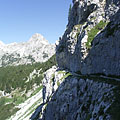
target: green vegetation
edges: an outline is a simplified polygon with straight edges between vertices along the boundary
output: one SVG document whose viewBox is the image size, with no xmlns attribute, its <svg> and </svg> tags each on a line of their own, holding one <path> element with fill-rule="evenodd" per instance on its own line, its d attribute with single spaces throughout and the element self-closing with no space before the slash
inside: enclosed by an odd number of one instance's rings
<svg viewBox="0 0 120 120">
<path fill-rule="evenodd" d="M 61 80 L 62 81 L 73 74 L 70 73 L 65 71 L 58 71 L 58 74 L 64 74 L 64 75 L 60 80 L 60 81 L 57 81 L 57 86 L 60 86 L 60 82 Z"/>
<path fill-rule="evenodd" d="M 18 105 L 24 102 L 27 98 L 25 95 L 21 96 L 22 95 L 17 95 L 17 94 L 13 96 L 13 101 L 15 105 Z"/>
<path fill-rule="evenodd" d="M 4 104 L 5 104 L 5 98 L 3 96 L 0 100 L 0 106 Z"/>
<path fill-rule="evenodd" d="M 47 62 L 41 63 L 37 63 L 30 65 L 31 64 L 25 65 L 13 66 L 1 67 L 0 70 L 0 90 L 4 91 L 8 93 L 12 93 L 10 92 L 12 91 L 19 88 L 20 89 L 22 90 L 20 91 L 26 90 L 26 92 L 32 88 L 32 84 L 33 86 L 36 82 L 37 86 L 38 84 L 39 86 L 42 81 L 43 77 L 43 73 L 54 65 L 56 65 L 56 59 L 55 55 L 51 57 Z M 41 69 L 40 74 L 41 74 L 38 78 L 37 74 L 36 77 L 32 80 L 28 80 L 30 81 L 26 82 L 30 73 L 34 70 L 34 69 L 39 70 Z"/>
<path fill-rule="evenodd" d="M 67 72 L 65 71 L 58 71 L 58 74 L 65 74 Z"/>
<path fill-rule="evenodd" d="M 57 86 L 61 85 L 60 84 L 59 80 L 58 82 L 57 80 Z"/>
<path fill-rule="evenodd" d="M 81 25 L 84 25 L 82 24 L 78 24 L 76 25 L 72 28 L 77 30 L 75 37 L 77 40 L 80 33 L 80 29 Z"/>
<path fill-rule="evenodd" d="M 96 19 L 96 17 L 94 17 L 90 19 L 91 21 Z"/>
<path fill-rule="evenodd" d="M 33 96 L 40 91 L 43 87 L 42 85 L 36 89 L 31 95 L 32 96 Z"/>
<path fill-rule="evenodd" d="M 73 30 L 74 32 L 75 30 L 76 36 L 75 34 L 75 38 L 77 41 L 80 33 L 80 31 L 82 26 L 86 24 L 85 23 L 84 21 L 83 23 L 74 25 Z M 85 29 L 84 27 L 83 30 Z"/>
<path fill-rule="evenodd" d="M 12 98 L 1 97 L 0 100 L 0 106 L 3 105 L 5 105 L 7 103 L 11 103 L 15 100 Z"/>
<path fill-rule="evenodd" d="M 43 87 L 41 84 L 42 82 L 43 76 L 44 78 L 43 73 L 54 65 L 56 65 L 56 57 L 54 54 L 49 60 L 43 63 L 37 63 L 30 65 L 31 64 L 25 65 L 13 66 L 9 66 L 0 68 L 0 90 L 4 91 L 8 93 L 11 93 L 12 98 L 6 97 L 4 97 L 0 98 L 0 120 L 4 120 L 8 118 L 12 115 L 16 113 L 18 110 L 18 108 L 15 108 L 15 106 L 21 104 L 19 103 L 23 103 L 26 99 L 30 98 L 26 96 L 26 94 L 28 91 L 28 90 L 32 89 L 33 85 L 36 84 L 40 86 L 35 90 L 32 93 L 30 97 L 34 95 L 40 91 Z M 40 70 L 40 75 L 33 75 L 36 76 L 32 79 L 28 81 L 28 76 L 31 75 L 29 74 L 35 70 L 37 71 Z M 30 108 L 31 110 L 30 113 L 34 111 L 36 107 L 33 109 Z M 33 105 L 35 106 L 39 101 Z"/>
<path fill-rule="evenodd" d="M 72 75 L 71 73 L 67 72 L 66 73 L 61 79 L 62 80 L 67 78 L 68 77 Z"/>
<path fill-rule="evenodd" d="M 15 108 L 14 104 L 10 103 L 12 104 L 2 105 L 0 105 L 0 120 L 4 120 L 8 118 L 12 115 L 16 113 L 19 109 L 17 108 Z"/>
<path fill-rule="evenodd" d="M 72 9 L 72 5 L 70 4 L 69 8 L 68 19 L 70 18 L 71 13 Z"/>
<path fill-rule="evenodd" d="M 17 56 L 15 59 L 13 54 L 9 55 L 8 54 L 6 55 L 7 54 L 3 55 L 1 59 L 2 61 L 2 66 L 7 66 L 5 65 L 12 64 L 14 62 L 20 61 L 21 59 L 19 54 L 16 54 Z M 3 62 L 6 61 L 8 62 Z"/>
<path fill-rule="evenodd" d="M 88 40 L 86 44 L 86 46 L 89 50 L 91 48 L 91 44 L 93 40 L 99 31 L 103 29 L 107 24 L 106 22 L 102 21 L 99 22 L 99 23 L 88 32 Z"/>
<path fill-rule="evenodd" d="M 50 80 L 50 83 L 53 83 L 54 82 L 55 74 L 52 74 L 52 76 Z"/>
<path fill-rule="evenodd" d="M 26 95 L 22 95 L 16 93 L 16 94 L 11 96 L 14 96 L 12 98 L 4 97 L 0 98 L 0 105 L 2 105 L 14 103 L 14 105 L 19 105 L 19 104 L 24 102 L 27 98 Z"/>
<path fill-rule="evenodd" d="M 25 118 L 34 112 L 39 105 L 42 100 L 43 99 L 41 99 L 37 101 L 24 113 L 25 115 L 25 117 L 23 118 Z M 20 119 L 22 116 L 19 118 Z"/>
<path fill-rule="evenodd" d="M 2 66 L 4 66 L 4 67 L 9 65 L 15 62 L 17 62 L 21 60 L 20 55 L 21 54 L 16 54 L 16 58 L 14 55 L 15 54 L 7 55 L 9 54 L 4 54 L 6 55 L 3 55 L 1 59 L 2 61 Z M 34 58 L 30 55 L 26 57 L 23 58 L 29 59 L 33 64 L 35 62 Z M 8 62 L 5 62 L 6 61 Z"/>
</svg>

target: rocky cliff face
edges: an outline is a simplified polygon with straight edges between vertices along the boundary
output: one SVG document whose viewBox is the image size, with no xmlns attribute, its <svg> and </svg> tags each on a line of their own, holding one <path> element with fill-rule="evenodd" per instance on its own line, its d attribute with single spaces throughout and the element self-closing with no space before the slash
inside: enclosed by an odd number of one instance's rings
<svg viewBox="0 0 120 120">
<path fill-rule="evenodd" d="M 97 81 L 96 81 L 89 79 L 84 79 L 77 77 L 68 77 L 60 86 L 58 90 L 59 91 L 56 91 L 51 100 L 48 104 L 45 111 L 44 110 L 45 113 L 43 119 L 46 120 L 118 120 L 119 116 L 119 110 L 120 102 L 116 102 L 120 100 L 118 100 L 115 95 L 119 90 L 119 86 L 108 83 Z M 98 79 L 96 80 L 101 80 L 99 79 Z"/>
<path fill-rule="evenodd" d="M 85 76 L 80 76 L 79 74 L 71 73 L 67 72 L 69 71 L 59 71 L 55 66 L 45 72 L 45 77 L 43 81 L 43 90 L 42 95 L 43 103 L 36 109 L 34 113 L 31 117 L 30 119 L 33 120 L 119 120 L 120 116 L 119 112 L 120 110 L 120 100 L 119 102 L 120 96 L 120 82 L 113 78 L 105 78 L 94 76 L 89 76 L 91 77 Z"/>
<path fill-rule="evenodd" d="M 119 76 L 120 74 L 120 52 L 119 54 L 120 48 L 120 37 L 119 39 L 120 31 L 120 9 L 119 11 L 120 5 L 120 1 L 118 0 L 84 0 L 86 1 L 78 0 L 73 0 L 73 6 L 71 11 L 70 12 L 69 19 L 66 31 L 65 32 L 61 39 L 60 38 L 59 43 L 57 46 L 57 60 L 59 67 L 66 69 L 69 69 L 70 71 L 79 72 L 83 74 L 99 74 L 97 73 L 108 75 L 114 75 Z"/>
<path fill-rule="evenodd" d="M 21 43 L 3 44 L 5 43 L 0 42 L 0 67 L 10 65 L 16 65 L 25 64 L 29 64 L 37 62 L 44 62 L 50 58 L 51 56 L 55 54 L 55 45 L 51 44 L 41 35 L 37 33 L 35 34 L 31 37 L 29 41 Z"/>
</svg>

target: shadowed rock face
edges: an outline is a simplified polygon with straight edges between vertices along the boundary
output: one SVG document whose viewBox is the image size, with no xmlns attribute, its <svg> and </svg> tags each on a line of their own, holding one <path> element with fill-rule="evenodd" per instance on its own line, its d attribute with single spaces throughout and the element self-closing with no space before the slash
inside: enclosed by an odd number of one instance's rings
<svg viewBox="0 0 120 120">
<path fill-rule="evenodd" d="M 88 56 L 85 58 L 84 63 L 83 65 L 82 63 L 81 72 L 84 74 L 90 74 L 103 73 L 107 75 L 114 75 L 119 76 L 120 74 L 120 41 L 120 9 L 117 14 L 114 16 L 112 17 L 115 19 L 111 20 L 111 21 L 101 33 L 97 35 L 92 44 L 93 44 L 91 50 L 89 52 Z"/>
<path fill-rule="evenodd" d="M 43 120 L 113 120 L 111 119 L 118 120 L 113 117 L 115 116 L 109 113 L 111 112 L 107 112 L 111 109 L 111 106 L 114 102 L 115 101 L 114 92 L 115 86 L 106 83 L 100 82 L 95 81 L 87 79 L 88 80 L 83 79 L 73 78 L 65 80 L 63 84 L 61 84 L 61 85 L 57 92 L 53 95 L 52 99 L 48 104 L 46 109 L 45 112 Z M 114 105 L 113 109 L 115 107 Z"/>
<path fill-rule="evenodd" d="M 96 74 L 98 73 L 108 75 L 114 75 L 119 76 L 120 74 L 120 52 L 119 54 L 120 48 L 120 36 L 119 38 L 120 32 L 120 11 L 119 9 L 120 5 L 120 1 L 118 0 L 109 0 L 105 1 L 105 0 L 100 1 L 95 0 L 91 1 L 74 0 L 73 2 L 73 6 L 69 19 L 68 23 L 67 28 L 62 38 L 60 39 L 59 44 L 56 49 L 57 51 L 57 55 L 56 53 L 58 65 L 61 68 L 68 69 L 71 71 L 76 72 L 80 72 L 83 74 Z M 86 44 L 89 39 L 89 35 L 91 31 L 94 27 L 100 23 L 100 21 L 102 21 L 106 22 L 106 26 L 99 30 L 90 44 L 91 44 L 91 48 L 88 49 L 87 45 Z M 114 32 L 109 32 L 112 31 Z"/>
<path fill-rule="evenodd" d="M 57 67 L 53 67 L 45 73 L 46 77 L 44 78 L 43 83 L 44 87 L 46 90 L 43 94 L 43 104 L 42 104 L 36 109 L 34 113 L 31 117 L 31 120 L 119 120 L 120 116 L 119 112 L 120 110 L 120 82 L 112 78 L 105 78 L 97 76 L 78 76 L 80 75 L 74 73 L 69 75 L 68 71 L 59 71 L 55 68 Z M 66 76 L 66 73 L 68 77 L 64 77 Z M 60 82 L 60 84 L 57 83 Z"/>
</svg>

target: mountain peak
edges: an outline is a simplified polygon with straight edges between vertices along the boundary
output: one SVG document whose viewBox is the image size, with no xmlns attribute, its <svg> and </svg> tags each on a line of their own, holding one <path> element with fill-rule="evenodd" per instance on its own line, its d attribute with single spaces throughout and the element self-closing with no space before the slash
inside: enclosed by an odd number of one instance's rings
<svg viewBox="0 0 120 120">
<path fill-rule="evenodd" d="M 49 42 L 40 34 L 39 33 L 35 33 L 29 40 L 28 42 L 15 43 L 7 44 L 6 45 L 2 42 L 0 40 L 0 67 L 3 66 L 12 65 L 29 64 L 37 62 L 44 62 L 48 60 L 55 52 L 55 45 L 49 44 Z"/>
<path fill-rule="evenodd" d="M 40 33 L 36 33 L 31 36 L 33 37 L 37 37 L 44 38 Z"/>
<path fill-rule="evenodd" d="M 29 42 L 35 42 L 40 41 L 41 43 L 48 44 L 48 42 L 41 34 L 37 33 L 36 33 L 33 35 L 32 36 L 29 40 Z"/>
</svg>

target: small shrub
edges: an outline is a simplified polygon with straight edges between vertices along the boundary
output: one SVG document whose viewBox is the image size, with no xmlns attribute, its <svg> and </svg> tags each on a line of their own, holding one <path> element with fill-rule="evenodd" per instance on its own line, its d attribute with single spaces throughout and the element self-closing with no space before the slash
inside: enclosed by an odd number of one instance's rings
<svg viewBox="0 0 120 120">
<path fill-rule="evenodd" d="M 70 76 L 72 75 L 72 74 L 68 72 L 67 74 L 66 72 L 66 76 L 65 74 L 61 79 L 61 80 L 65 79 Z"/>
<path fill-rule="evenodd" d="M 31 95 L 31 97 L 38 93 L 43 87 L 42 85 L 36 89 Z"/>
<path fill-rule="evenodd" d="M 86 46 L 89 50 L 91 48 L 91 44 L 93 40 L 99 31 L 103 29 L 106 25 L 107 23 L 103 21 L 100 21 L 99 23 L 88 32 L 88 40 L 86 44 Z"/>
<path fill-rule="evenodd" d="M 75 37 L 77 40 L 80 33 L 80 28 L 82 24 L 78 24 L 76 25 L 75 25 L 73 29 L 76 28 L 77 28 L 77 32 L 75 36 Z"/>
<path fill-rule="evenodd" d="M 52 76 L 50 80 L 50 83 L 54 82 L 55 74 L 52 74 Z"/>
<path fill-rule="evenodd" d="M 59 80 L 58 82 L 57 80 L 57 86 L 61 85 L 60 84 Z"/>
<path fill-rule="evenodd" d="M 72 9 L 72 5 L 70 4 L 69 8 L 68 19 L 69 21 L 71 13 Z"/>
</svg>

